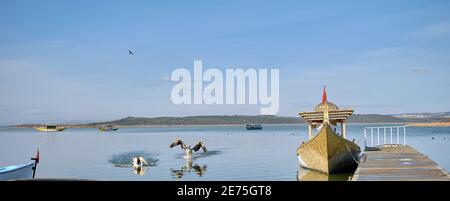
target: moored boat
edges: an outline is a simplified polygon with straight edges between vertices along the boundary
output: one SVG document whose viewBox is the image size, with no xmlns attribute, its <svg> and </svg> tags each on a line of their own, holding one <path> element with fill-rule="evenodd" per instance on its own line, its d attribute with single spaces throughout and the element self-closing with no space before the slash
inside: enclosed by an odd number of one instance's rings
<svg viewBox="0 0 450 201">
<path fill-rule="evenodd" d="M 342 172 L 349 172 L 354 170 L 357 166 L 358 157 L 361 150 L 357 144 L 346 139 L 346 131 L 345 122 L 353 112 L 353 110 L 341 110 L 334 104 L 328 101 L 327 101 L 325 88 L 324 88 L 322 100 L 322 104 L 317 105 L 314 112 L 302 112 L 300 114 L 308 124 L 309 136 L 309 140 L 300 145 L 297 150 L 297 155 L 301 166 L 305 168 L 315 170 L 326 174 Z M 341 135 L 336 132 L 336 128 L 333 127 L 341 124 Z M 319 132 L 315 136 L 312 132 L 315 127 L 319 128 Z"/>
<path fill-rule="evenodd" d="M 66 128 L 62 126 L 48 125 L 44 125 L 42 126 L 33 127 L 37 130 L 43 132 L 55 132 L 62 131 Z"/>
<path fill-rule="evenodd" d="M 261 130 L 262 129 L 262 125 L 260 124 L 246 124 L 246 129 L 249 130 Z"/>
<path fill-rule="evenodd" d="M 110 124 L 106 125 L 103 125 L 97 128 L 101 131 L 115 131 L 119 129 L 115 126 Z"/>
<path fill-rule="evenodd" d="M 34 178 L 37 165 L 39 162 L 39 150 L 35 158 L 31 158 L 30 162 L 24 164 L 8 166 L 4 167 L 0 167 L 0 181 L 12 180 L 23 179 L 27 179 Z"/>
</svg>

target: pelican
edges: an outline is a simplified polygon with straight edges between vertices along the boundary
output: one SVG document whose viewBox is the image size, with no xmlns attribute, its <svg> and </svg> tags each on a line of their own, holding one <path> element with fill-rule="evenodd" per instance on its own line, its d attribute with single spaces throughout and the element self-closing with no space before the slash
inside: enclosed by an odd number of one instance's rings
<svg viewBox="0 0 450 201">
<path fill-rule="evenodd" d="M 144 165 L 147 166 L 149 165 L 146 160 L 142 157 L 134 157 L 132 160 L 132 165 L 135 170 L 138 169 L 142 169 L 142 168 Z"/>
<path fill-rule="evenodd" d="M 170 148 L 172 148 L 176 146 L 180 145 L 181 149 L 185 150 L 186 154 L 187 158 L 188 157 L 192 156 L 192 151 L 198 152 L 201 148 L 204 152 L 207 152 L 207 149 L 205 145 L 202 141 L 199 141 L 192 149 L 190 146 L 186 146 L 181 139 L 177 138 L 174 142 L 170 144 Z"/>
</svg>

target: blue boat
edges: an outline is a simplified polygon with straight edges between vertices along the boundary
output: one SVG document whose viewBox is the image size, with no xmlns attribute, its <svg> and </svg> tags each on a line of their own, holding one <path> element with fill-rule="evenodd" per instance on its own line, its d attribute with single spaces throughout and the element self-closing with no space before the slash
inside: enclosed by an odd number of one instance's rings
<svg viewBox="0 0 450 201">
<path fill-rule="evenodd" d="M 246 124 L 246 129 L 249 130 L 262 130 L 262 125 L 260 124 Z"/>
</svg>

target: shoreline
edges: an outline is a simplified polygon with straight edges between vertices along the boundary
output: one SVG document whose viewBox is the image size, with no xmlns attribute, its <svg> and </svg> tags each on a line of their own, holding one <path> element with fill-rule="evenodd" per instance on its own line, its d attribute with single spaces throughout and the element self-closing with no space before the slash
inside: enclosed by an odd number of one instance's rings
<svg viewBox="0 0 450 201">
<path fill-rule="evenodd" d="M 413 123 L 407 124 L 407 126 L 412 127 L 450 127 L 450 122 L 421 122 L 419 123 Z"/>
<path fill-rule="evenodd" d="M 163 128 L 172 127 L 226 127 L 230 126 L 233 127 L 245 126 L 247 124 L 188 124 L 184 125 L 180 124 L 174 125 L 166 125 L 160 124 L 162 125 L 115 125 L 116 127 L 121 128 L 158 128 L 165 127 Z M 407 126 L 409 126 L 409 124 L 404 122 L 379 122 L 375 123 L 347 123 L 347 125 L 359 125 L 364 124 L 368 125 L 377 124 L 403 124 Z M 55 126 L 58 126 L 68 128 L 98 128 L 98 126 L 84 125 L 70 125 L 58 124 Z M 273 124 L 263 124 L 261 125 L 270 126 L 282 126 L 299 125 L 304 126 L 308 124 L 304 123 L 275 123 Z M 21 125 L 3 126 L 5 127 L 26 128 L 33 128 L 40 125 L 35 124 L 37 125 Z"/>
</svg>

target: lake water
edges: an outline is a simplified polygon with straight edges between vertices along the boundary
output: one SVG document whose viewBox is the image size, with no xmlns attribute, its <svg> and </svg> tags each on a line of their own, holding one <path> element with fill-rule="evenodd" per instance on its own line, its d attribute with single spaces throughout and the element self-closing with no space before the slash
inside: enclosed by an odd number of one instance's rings
<svg viewBox="0 0 450 201">
<path fill-rule="evenodd" d="M 41 178 L 60 178 L 106 180 L 295 180 L 312 177 L 319 180 L 326 179 L 341 179 L 338 177 L 330 178 L 299 168 L 296 153 L 297 146 L 308 137 L 306 125 L 264 125 L 264 130 L 247 131 L 244 126 L 208 126 L 141 128 L 121 128 L 117 131 L 111 132 L 102 132 L 92 128 L 68 129 L 62 132 L 48 133 L 38 132 L 33 129 L 4 127 L 0 128 L 0 166 L 4 166 L 28 162 L 28 158 L 32 157 L 39 147 L 41 160 L 38 166 L 36 177 Z M 407 127 L 407 143 L 428 156 L 446 170 L 450 170 L 450 127 Z M 192 146 L 202 139 L 210 152 L 204 153 L 199 152 L 195 153 L 192 160 L 186 160 L 183 156 L 185 152 L 178 147 L 169 148 L 169 144 L 179 137 L 187 144 Z M 153 165 L 146 167 L 144 171 L 136 172 L 129 166 L 134 155 L 142 155 Z M 362 134 L 363 127 L 370 125 L 356 124 L 347 125 L 348 139 L 355 139 L 363 145 Z"/>
</svg>

